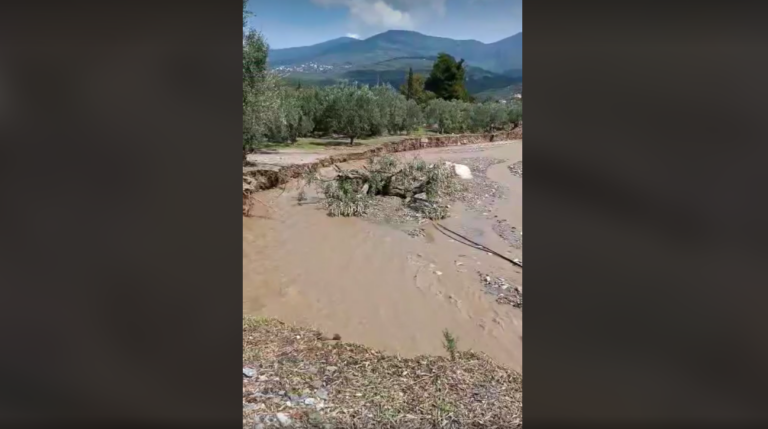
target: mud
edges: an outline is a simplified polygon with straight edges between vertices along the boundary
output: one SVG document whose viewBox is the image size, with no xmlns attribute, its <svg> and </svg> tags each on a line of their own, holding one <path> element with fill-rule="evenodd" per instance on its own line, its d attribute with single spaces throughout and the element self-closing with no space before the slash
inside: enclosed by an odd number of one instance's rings
<svg viewBox="0 0 768 429">
<path fill-rule="evenodd" d="M 254 217 L 243 219 L 244 314 L 271 317 L 315 327 L 324 332 L 339 333 L 344 339 L 406 356 L 445 353 L 441 343 L 443 329 L 448 329 L 459 338 L 458 347 L 483 352 L 516 370 L 522 370 L 522 309 L 497 301 L 498 297 L 489 294 L 477 272 L 490 273 L 522 288 L 522 269 L 498 257 L 470 247 L 444 235 L 429 222 L 394 225 L 360 218 L 330 218 L 316 202 L 318 197 L 309 193 L 305 204 L 297 204 L 298 185 L 288 179 L 293 175 L 282 168 L 275 172 L 287 186 L 258 193 L 259 198 L 270 205 L 271 209 L 258 204 L 254 208 Z M 508 167 L 522 159 L 522 141 L 479 146 L 445 147 L 400 153 L 395 156 L 406 158 L 418 156 L 428 161 L 472 162 L 474 158 L 502 160 L 489 166 L 484 177 L 496 183 L 504 198 L 490 198 L 481 202 L 488 211 L 471 210 L 462 202 L 451 206 L 451 216 L 439 223 L 510 258 L 522 258 L 522 248 L 513 247 L 492 228 L 500 218 L 518 231 L 522 231 L 522 180 L 509 174 Z M 328 167 L 320 160 L 314 168 Z M 341 166 L 354 167 L 354 161 Z"/>
</svg>

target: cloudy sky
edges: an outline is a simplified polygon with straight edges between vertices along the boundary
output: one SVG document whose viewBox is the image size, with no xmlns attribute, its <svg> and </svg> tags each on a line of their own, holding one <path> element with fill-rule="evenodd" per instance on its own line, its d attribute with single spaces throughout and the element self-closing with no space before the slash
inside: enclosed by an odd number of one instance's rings
<svg viewBox="0 0 768 429">
<path fill-rule="evenodd" d="M 488 43 L 494 42 L 522 31 L 522 0 L 249 0 L 248 9 L 256 15 L 249 20 L 249 26 L 263 32 L 272 48 L 280 48 L 309 45 L 347 35 L 352 37 L 363 38 L 391 29 L 413 30 L 430 35 L 460 39 L 473 39 Z"/>
</svg>

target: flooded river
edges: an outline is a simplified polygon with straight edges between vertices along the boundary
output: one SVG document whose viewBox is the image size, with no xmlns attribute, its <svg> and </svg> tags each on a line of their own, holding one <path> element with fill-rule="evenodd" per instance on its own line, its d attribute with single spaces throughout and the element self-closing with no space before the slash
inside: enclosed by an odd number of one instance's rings
<svg viewBox="0 0 768 429">
<path fill-rule="evenodd" d="M 480 275 L 499 276 L 522 288 L 522 269 L 498 257 L 458 242 L 443 234 L 431 224 L 424 224 L 425 237 L 412 238 L 400 228 L 356 218 L 331 218 L 316 204 L 298 205 L 296 186 L 258 193 L 259 200 L 271 202 L 274 212 L 256 203 L 253 218 L 243 218 L 243 309 L 245 314 L 270 317 L 314 327 L 330 335 L 338 333 L 343 339 L 406 356 L 422 354 L 442 354 L 442 330 L 447 329 L 457 336 L 459 348 L 481 351 L 516 370 L 522 371 L 522 309 L 495 302 L 495 297 L 485 292 Z M 486 210 L 472 210 L 461 202 L 451 208 L 451 216 L 439 223 L 511 258 L 522 258 L 522 249 L 511 246 L 493 227 L 500 221 L 522 231 L 522 179 L 513 175 L 507 167 L 522 159 L 522 141 L 501 144 L 433 149 L 397 154 L 404 158 L 419 156 L 428 161 L 443 160 L 457 162 L 472 158 L 492 158 L 500 161 L 487 169 L 487 178 L 500 185 L 505 195 Z"/>
</svg>

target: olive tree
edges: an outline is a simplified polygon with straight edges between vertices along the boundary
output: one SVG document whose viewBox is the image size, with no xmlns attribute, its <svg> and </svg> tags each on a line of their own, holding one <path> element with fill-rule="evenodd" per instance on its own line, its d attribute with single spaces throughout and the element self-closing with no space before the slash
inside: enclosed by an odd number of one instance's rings
<svg viewBox="0 0 768 429">
<path fill-rule="evenodd" d="M 377 104 L 379 108 L 381 124 L 381 129 L 386 129 L 389 134 L 398 134 L 406 129 L 405 124 L 408 101 L 405 96 L 399 93 L 388 84 L 375 87 L 372 89 L 377 98 Z M 372 134 L 380 134 L 380 132 Z"/>
<path fill-rule="evenodd" d="M 268 117 L 265 125 L 266 131 L 266 137 L 269 141 L 280 142 L 295 142 L 297 138 L 301 133 L 302 115 L 298 95 L 294 90 L 283 87 L 278 92 L 278 99 Z"/>
<path fill-rule="evenodd" d="M 490 107 L 490 117 L 489 132 L 493 132 L 499 129 L 504 129 L 509 122 L 508 119 L 508 113 L 509 107 L 504 104 L 493 102 Z"/>
<path fill-rule="evenodd" d="M 466 124 L 465 116 L 468 104 L 457 100 L 449 101 L 442 99 L 433 99 L 427 105 L 425 116 L 429 122 L 438 126 L 440 133 L 455 133 L 460 132 L 465 128 Z"/>
<path fill-rule="evenodd" d="M 490 129 L 492 111 L 491 113 L 491 103 L 483 103 L 479 104 L 473 105 L 470 114 L 470 128 L 472 132 L 482 131 Z"/>
<path fill-rule="evenodd" d="M 259 140 L 263 139 L 266 132 L 265 125 L 269 120 L 279 100 L 278 91 L 278 77 L 267 70 L 266 64 L 268 47 L 262 35 L 254 31 L 245 31 L 243 37 L 243 148 L 250 148 Z"/>
<path fill-rule="evenodd" d="M 381 118 L 375 95 L 368 86 L 360 86 L 344 83 L 328 88 L 330 97 L 329 108 L 332 113 L 332 128 L 335 133 L 344 135 L 350 139 L 350 145 L 354 144 L 354 139 L 364 135 L 370 134 L 372 128 L 379 126 Z"/>
<path fill-rule="evenodd" d="M 507 119 L 508 123 L 512 125 L 512 129 L 517 128 L 522 121 L 522 104 L 517 105 L 513 103 L 508 109 L 507 115 Z"/>
<path fill-rule="evenodd" d="M 472 127 L 471 124 L 471 117 L 474 104 L 472 103 L 466 102 L 459 100 L 452 100 L 453 107 L 452 108 L 455 113 L 455 126 L 451 132 L 454 133 L 461 133 L 470 131 Z"/>
<path fill-rule="evenodd" d="M 417 129 L 423 124 L 424 120 L 422 110 L 417 101 L 412 99 L 406 102 L 405 109 L 405 117 L 403 123 L 403 130 L 407 132 L 413 131 Z"/>
</svg>

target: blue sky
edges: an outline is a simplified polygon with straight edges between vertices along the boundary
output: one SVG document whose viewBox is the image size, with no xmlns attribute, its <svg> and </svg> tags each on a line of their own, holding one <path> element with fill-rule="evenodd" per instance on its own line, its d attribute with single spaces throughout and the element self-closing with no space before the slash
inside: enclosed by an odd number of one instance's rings
<svg viewBox="0 0 768 429">
<path fill-rule="evenodd" d="M 494 42 L 522 31 L 522 0 L 249 0 L 248 9 L 256 15 L 249 20 L 249 27 L 262 31 L 272 48 L 281 48 L 310 45 L 346 35 L 363 38 L 392 29 L 407 29 L 430 35 L 460 39 L 474 39 L 485 43 Z"/>
</svg>

